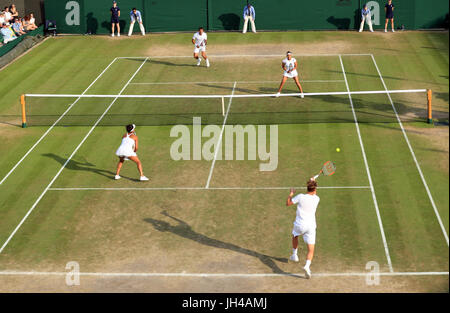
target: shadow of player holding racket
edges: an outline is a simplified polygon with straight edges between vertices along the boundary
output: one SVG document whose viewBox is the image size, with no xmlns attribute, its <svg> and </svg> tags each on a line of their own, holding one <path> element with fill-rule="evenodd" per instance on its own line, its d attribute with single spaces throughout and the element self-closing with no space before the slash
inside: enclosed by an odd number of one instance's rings
<svg viewBox="0 0 450 313">
<path fill-rule="evenodd" d="M 95 164 L 90 163 L 86 161 L 85 162 L 81 162 L 71 159 L 65 166 L 66 169 L 77 171 L 86 171 L 93 172 L 100 175 L 104 176 L 110 179 L 114 179 L 115 173 L 111 171 L 99 169 L 95 167 Z M 52 153 L 45 153 L 47 154 L 42 154 L 43 156 L 48 157 L 53 159 L 59 163 L 64 166 L 65 162 L 66 164 L 67 159 L 64 158 L 59 156 Z"/>
<path fill-rule="evenodd" d="M 274 273 L 303 278 L 303 277 L 286 272 L 278 267 L 274 260 L 285 263 L 289 263 L 286 258 L 279 258 L 270 256 L 238 246 L 234 244 L 221 241 L 204 235 L 194 231 L 191 226 L 184 221 L 170 215 L 165 210 L 160 213 L 179 223 L 176 226 L 172 225 L 169 223 L 164 221 L 151 218 L 145 218 L 144 221 L 151 224 L 157 230 L 161 232 L 170 232 L 176 235 L 199 243 L 208 246 L 217 248 L 230 250 L 257 258 L 264 264 L 270 268 Z"/>
</svg>

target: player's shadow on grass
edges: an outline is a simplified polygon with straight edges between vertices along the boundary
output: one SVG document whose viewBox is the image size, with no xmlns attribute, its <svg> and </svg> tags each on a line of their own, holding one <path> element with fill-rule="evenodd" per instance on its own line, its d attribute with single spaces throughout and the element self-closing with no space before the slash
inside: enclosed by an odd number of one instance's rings
<svg viewBox="0 0 450 313">
<path fill-rule="evenodd" d="M 168 214 L 167 212 L 163 211 L 162 214 L 177 222 L 178 224 L 174 226 L 167 222 L 151 218 L 145 218 L 144 221 L 151 224 L 157 230 L 161 232 L 169 232 L 181 237 L 194 241 L 206 246 L 229 250 L 240 253 L 257 258 L 264 264 L 270 268 L 275 273 L 303 278 L 300 276 L 285 272 L 274 262 L 274 260 L 285 263 L 289 263 L 286 258 L 279 258 L 266 255 L 255 251 L 240 247 L 234 244 L 211 238 L 194 231 L 190 225 L 179 219 Z"/>
<path fill-rule="evenodd" d="M 175 63 L 167 61 L 163 61 L 151 59 L 151 63 L 163 65 L 169 66 L 186 67 L 197 67 L 197 65 L 193 63 L 193 64 Z"/>
<path fill-rule="evenodd" d="M 257 94 L 259 93 L 258 90 L 254 90 L 243 88 L 238 87 L 234 88 L 231 86 L 226 86 L 214 84 L 201 83 L 197 83 L 198 86 L 202 86 L 203 87 L 220 89 L 227 90 L 231 92 L 234 90 L 236 92 L 241 92 L 251 94 Z"/>
<path fill-rule="evenodd" d="M 71 159 L 67 164 L 65 167 L 67 169 L 77 171 L 86 171 L 93 172 L 99 175 L 101 175 L 113 180 L 115 175 L 115 173 L 111 171 L 104 170 L 96 168 L 94 164 L 87 162 L 81 162 Z M 53 159 L 62 165 L 66 163 L 67 159 L 63 158 L 52 153 L 47 153 L 42 155 Z"/>
</svg>

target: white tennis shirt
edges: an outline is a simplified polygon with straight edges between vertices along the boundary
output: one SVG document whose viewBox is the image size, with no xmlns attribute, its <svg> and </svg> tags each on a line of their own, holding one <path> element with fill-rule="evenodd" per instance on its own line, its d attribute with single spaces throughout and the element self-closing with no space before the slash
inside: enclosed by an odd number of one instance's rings
<svg viewBox="0 0 450 313">
<path fill-rule="evenodd" d="M 204 31 L 202 35 L 198 34 L 200 33 L 198 32 L 194 34 L 193 38 L 196 46 L 204 46 L 207 39 L 207 35 Z"/>
<path fill-rule="evenodd" d="M 299 194 L 291 199 L 294 204 L 297 204 L 296 219 L 294 223 L 299 225 L 306 226 L 316 227 L 316 219 L 315 215 L 317 207 L 319 203 L 320 199 L 317 195 Z"/>
<path fill-rule="evenodd" d="M 296 59 L 292 57 L 291 60 L 289 60 L 286 58 L 282 61 L 283 65 L 284 63 L 287 71 L 292 70 L 296 67 L 295 66 Z"/>
</svg>

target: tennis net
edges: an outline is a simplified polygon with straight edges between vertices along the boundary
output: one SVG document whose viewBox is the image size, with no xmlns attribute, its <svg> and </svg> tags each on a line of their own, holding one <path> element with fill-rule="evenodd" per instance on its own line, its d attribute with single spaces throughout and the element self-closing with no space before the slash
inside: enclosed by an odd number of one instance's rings
<svg viewBox="0 0 450 313">
<path fill-rule="evenodd" d="M 98 126 L 113 126 L 131 123 L 144 126 L 172 125 L 192 123 L 192 117 L 202 117 L 202 124 L 222 124 L 226 116 L 228 124 L 287 124 L 310 123 L 354 123 L 355 119 L 360 123 L 385 123 L 396 122 L 398 117 L 404 122 L 431 121 L 431 90 L 421 89 L 410 90 L 329 92 L 272 94 L 200 95 L 107 95 L 43 94 L 25 94 L 21 96 L 22 126 L 45 126 L 49 125 L 70 126 L 89 126 L 98 122 Z M 396 105 L 391 105 L 390 98 Z"/>
</svg>

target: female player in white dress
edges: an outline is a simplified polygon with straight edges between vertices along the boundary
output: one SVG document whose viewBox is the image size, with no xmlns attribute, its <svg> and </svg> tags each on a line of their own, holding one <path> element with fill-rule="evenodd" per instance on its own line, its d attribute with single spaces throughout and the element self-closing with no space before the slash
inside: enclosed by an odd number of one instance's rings
<svg viewBox="0 0 450 313">
<path fill-rule="evenodd" d="M 277 97 L 279 96 L 285 83 L 288 77 L 289 78 L 293 78 L 296 84 L 299 89 L 301 94 L 301 98 L 304 98 L 302 87 L 300 83 L 298 78 L 298 74 L 297 70 L 298 64 L 296 59 L 292 57 L 292 54 L 289 50 L 286 55 L 286 57 L 282 62 L 282 67 L 284 71 L 283 78 L 280 85 L 277 95 Z"/>
<path fill-rule="evenodd" d="M 137 156 L 136 152 L 138 148 L 138 138 L 135 132 L 135 125 L 126 125 L 127 134 L 123 135 L 121 144 L 117 150 L 116 154 L 119 158 L 119 164 L 118 162 L 115 178 L 117 180 L 121 178 L 119 174 L 123 164 L 125 160 L 131 160 L 136 163 L 140 174 L 140 181 L 148 181 L 149 179 L 144 176 L 141 162 Z"/>
</svg>

